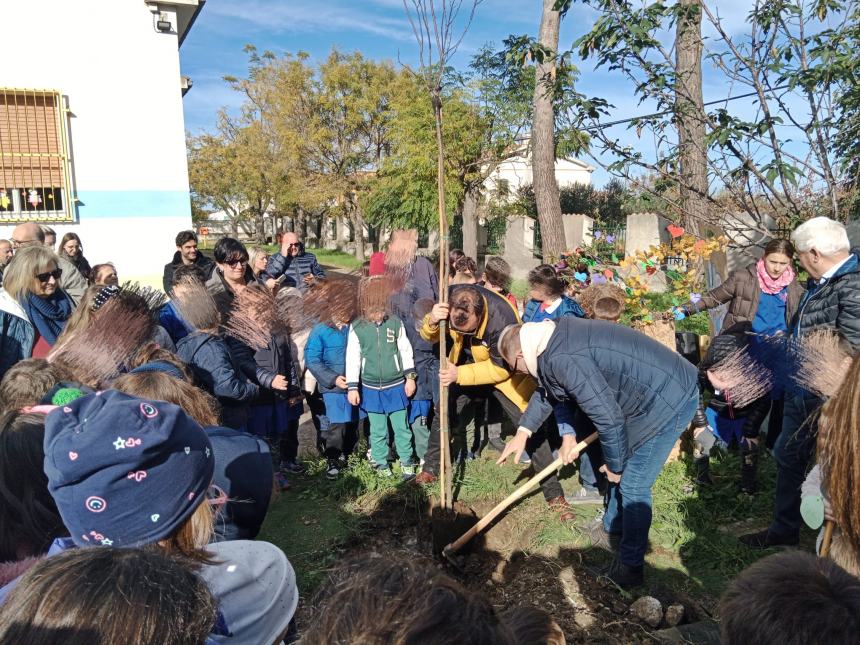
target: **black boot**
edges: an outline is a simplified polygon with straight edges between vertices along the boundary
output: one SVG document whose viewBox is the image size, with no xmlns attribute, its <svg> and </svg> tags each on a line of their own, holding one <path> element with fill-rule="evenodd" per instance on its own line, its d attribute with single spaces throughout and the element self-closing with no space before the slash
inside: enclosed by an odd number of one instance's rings
<svg viewBox="0 0 860 645">
<path fill-rule="evenodd" d="M 696 483 L 700 486 L 708 486 L 713 484 L 710 474 L 710 464 L 709 457 L 715 443 L 715 439 L 713 433 L 709 427 L 703 427 L 694 429 L 694 434 L 693 438 L 696 473 Z"/>
<path fill-rule="evenodd" d="M 749 495 L 754 495 L 757 490 L 757 471 L 759 456 L 759 448 L 757 443 L 744 438 L 741 443 L 741 456 L 742 460 L 741 469 L 741 480 L 740 485 L 741 491 Z"/>
<path fill-rule="evenodd" d="M 710 459 L 708 455 L 695 458 L 696 478 L 696 483 L 700 486 L 709 486 L 713 484 L 713 481 L 710 476 Z"/>
<path fill-rule="evenodd" d="M 641 586 L 644 582 L 644 567 L 641 565 L 636 567 L 626 565 L 616 558 L 609 566 L 604 575 L 610 579 L 620 587 L 626 589 Z"/>
</svg>

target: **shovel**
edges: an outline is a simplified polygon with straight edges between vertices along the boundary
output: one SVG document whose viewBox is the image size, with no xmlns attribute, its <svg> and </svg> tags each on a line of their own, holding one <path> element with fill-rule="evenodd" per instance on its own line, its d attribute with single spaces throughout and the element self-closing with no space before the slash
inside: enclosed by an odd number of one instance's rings
<svg viewBox="0 0 860 645">
<path fill-rule="evenodd" d="M 444 548 L 442 553 L 450 562 L 455 563 L 453 556 L 477 535 L 489 526 L 492 522 L 512 505 L 527 495 L 539 485 L 541 481 L 563 466 L 562 458 L 558 457 L 552 463 L 535 475 L 512 493 L 495 507 L 460 537 L 455 541 Z M 597 439 L 597 433 L 593 433 L 577 444 L 576 450 L 580 453 Z"/>
</svg>

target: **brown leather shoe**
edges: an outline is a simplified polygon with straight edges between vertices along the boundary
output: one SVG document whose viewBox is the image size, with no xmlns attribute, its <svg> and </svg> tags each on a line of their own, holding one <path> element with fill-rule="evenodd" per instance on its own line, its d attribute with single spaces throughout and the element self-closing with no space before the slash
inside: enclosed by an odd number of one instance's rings
<svg viewBox="0 0 860 645">
<path fill-rule="evenodd" d="M 418 484 L 431 484 L 437 481 L 438 477 L 432 473 L 425 471 L 421 471 L 412 481 Z"/>
<path fill-rule="evenodd" d="M 559 518 L 563 523 L 573 522 L 576 516 L 573 509 L 563 496 L 559 496 L 549 500 L 547 502 L 551 509 L 559 514 Z"/>
</svg>

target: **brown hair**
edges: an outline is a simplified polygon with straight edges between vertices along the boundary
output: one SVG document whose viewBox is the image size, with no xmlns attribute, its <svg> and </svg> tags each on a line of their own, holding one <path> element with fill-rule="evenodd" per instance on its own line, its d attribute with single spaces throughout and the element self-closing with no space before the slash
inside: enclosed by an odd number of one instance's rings
<svg viewBox="0 0 860 645">
<path fill-rule="evenodd" d="M 532 607 L 517 607 L 504 613 L 502 619 L 512 632 L 518 645 L 565 645 L 566 640 L 563 632 L 552 616 L 543 610 Z"/>
<path fill-rule="evenodd" d="M 860 483 L 860 461 L 857 457 L 860 452 L 860 353 L 854 359 L 841 386 L 833 397 L 828 400 L 821 410 L 817 441 L 818 461 L 822 471 L 824 487 L 829 497 L 834 517 L 843 534 L 855 552 L 860 553 L 860 497 L 856 494 Z"/>
<path fill-rule="evenodd" d="M 469 285 L 465 285 L 451 291 L 450 300 L 450 319 L 452 326 L 455 330 L 461 330 L 470 316 L 474 314 L 480 321 L 483 317 L 486 310 L 486 304 L 479 288 Z"/>
<path fill-rule="evenodd" d="M 65 371 L 59 366 L 42 359 L 35 359 L 31 358 L 20 361 L 7 370 L 0 382 L 0 411 L 16 411 L 26 406 L 36 405 L 55 385 L 67 377 Z"/>
<path fill-rule="evenodd" d="M 456 272 L 455 266 L 457 261 L 461 258 L 465 256 L 465 253 L 460 249 L 455 248 L 450 250 L 448 254 L 449 274 L 452 275 Z"/>
<path fill-rule="evenodd" d="M 152 371 L 125 374 L 113 382 L 113 388 L 124 393 L 144 399 L 151 399 L 170 402 L 181 407 L 185 412 L 202 426 L 218 426 L 218 402 L 212 396 L 188 383 L 180 380 L 164 372 Z"/>
<path fill-rule="evenodd" d="M 512 280 L 509 265 L 506 261 L 499 257 L 491 257 L 486 260 L 484 271 L 484 275 L 488 282 L 500 289 L 505 294 L 509 291 Z"/>
<path fill-rule="evenodd" d="M 528 273 L 527 280 L 530 288 L 541 287 L 551 296 L 559 297 L 564 293 L 565 285 L 564 281 L 558 277 L 554 267 L 548 264 L 544 264 L 536 267 Z"/>
<path fill-rule="evenodd" d="M 456 261 L 455 266 L 455 271 L 450 279 L 450 284 L 474 284 L 478 281 L 476 276 L 477 266 L 474 259 L 464 256 Z"/>
<path fill-rule="evenodd" d="M 107 268 L 113 270 L 116 274 L 116 266 L 111 262 L 95 264 L 91 269 L 90 276 L 90 285 L 101 284 L 105 284 L 99 282 L 101 272 Z"/>
<path fill-rule="evenodd" d="M 61 642 L 65 645 L 84 645 L 118 643 L 133 645 L 202 645 L 216 622 L 217 603 L 206 584 L 183 562 L 152 549 L 99 547 L 70 550 L 43 560 L 27 572 L 10 595 L 0 611 L 0 642 L 21 645 L 48 645 Z"/>
<path fill-rule="evenodd" d="M 385 276 L 373 276 L 360 279 L 358 288 L 359 310 L 360 315 L 366 317 L 370 311 L 388 311 L 388 301 L 391 294 L 391 287 L 389 279 Z"/>
<path fill-rule="evenodd" d="M 608 283 L 591 284 L 580 293 L 579 302 L 587 316 L 591 318 L 616 321 L 624 310 L 626 300 L 626 291 L 616 284 Z M 605 299 L 610 299 L 618 302 L 617 306 L 609 302 L 601 303 L 601 315 L 597 315 L 596 306 L 598 302 Z M 617 315 L 612 314 L 617 310 Z"/>
<path fill-rule="evenodd" d="M 780 643 L 784 645 L 799 645 L 809 643 L 827 643 L 833 645 L 856 643 L 860 625 L 860 582 L 830 560 L 799 551 L 790 551 L 761 559 L 742 572 L 730 585 L 720 601 L 721 641 L 724 645 L 747 645 L 751 643 Z"/>
<path fill-rule="evenodd" d="M 468 591 L 451 578 L 440 573 L 432 563 L 396 557 L 366 556 L 346 563 L 333 572 L 311 605 L 318 608 L 300 642 L 304 645 L 327 645 L 331 643 L 358 643 L 382 645 L 447 645 L 451 643 L 468 643 L 472 645 L 513 645 L 516 641 L 512 633 L 499 618 L 489 601 L 482 596 Z"/>
<path fill-rule="evenodd" d="M 77 242 L 79 246 L 79 253 L 83 255 L 83 246 L 80 237 L 76 233 L 72 232 L 67 232 L 62 238 L 59 247 L 59 255 L 66 258 L 71 258 L 65 251 L 65 247 L 66 243 L 73 240 Z M 46 235 L 49 231 L 45 231 Z"/>
<path fill-rule="evenodd" d="M 44 472 L 44 432 L 45 414 L 21 414 L 17 412 L 7 412 L 0 417 L 0 562 L 16 560 L 45 553 L 54 539 L 67 534 L 55 503 L 48 490 L 48 479 Z"/>
<path fill-rule="evenodd" d="M 192 371 L 187 364 L 180 359 L 177 355 L 163 348 L 157 343 L 151 341 L 142 345 L 127 361 L 127 367 L 131 370 L 144 364 L 156 361 L 166 362 L 175 367 L 182 373 L 186 382 L 194 384 L 194 376 Z"/>
<path fill-rule="evenodd" d="M 765 257 L 773 253 L 779 253 L 784 255 L 791 259 L 794 257 L 795 249 L 791 241 L 787 239 L 776 238 L 771 240 L 765 247 L 763 257 Z"/>
<path fill-rule="evenodd" d="M 594 303 L 593 318 L 597 320 L 601 320 L 613 322 L 617 322 L 624 310 L 624 304 L 613 298 L 609 297 L 605 297 L 598 300 Z"/>
</svg>

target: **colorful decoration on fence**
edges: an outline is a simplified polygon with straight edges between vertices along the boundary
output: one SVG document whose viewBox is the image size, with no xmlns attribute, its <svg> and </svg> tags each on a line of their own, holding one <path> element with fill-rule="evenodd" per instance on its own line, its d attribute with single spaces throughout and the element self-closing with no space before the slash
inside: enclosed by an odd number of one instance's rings
<svg viewBox="0 0 860 645">
<path fill-rule="evenodd" d="M 645 299 L 652 277 L 661 269 L 664 273 L 672 300 L 672 310 L 664 314 L 670 318 L 683 319 L 680 306 L 687 301 L 699 302 L 705 289 L 704 278 L 704 265 L 714 252 L 725 250 L 729 240 L 724 236 L 705 239 L 698 238 L 686 232 L 684 228 L 675 224 L 666 227 L 671 237 L 670 241 L 626 257 L 620 257 L 621 247 L 612 248 L 618 236 L 596 229 L 592 234 L 593 242 L 587 246 L 582 246 L 563 254 L 555 266 L 557 272 L 567 280 L 576 293 L 590 284 L 615 284 L 623 288 L 627 294 L 626 309 L 633 322 L 648 324 L 655 322 L 655 316 L 649 309 Z M 658 314 L 657 319 L 663 318 Z"/>
<path fill-rule="evenodd" d="M 11 201 L 5 190 L 0 190 L 0 208 L 8 209 L 11 203 Z"/>
</svg>

